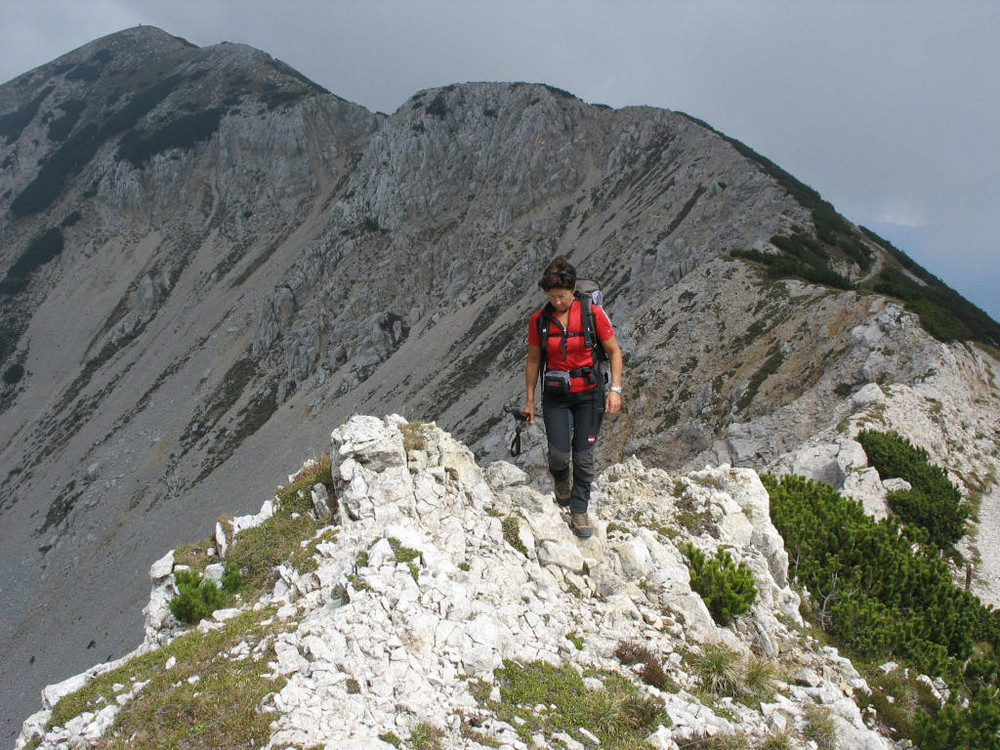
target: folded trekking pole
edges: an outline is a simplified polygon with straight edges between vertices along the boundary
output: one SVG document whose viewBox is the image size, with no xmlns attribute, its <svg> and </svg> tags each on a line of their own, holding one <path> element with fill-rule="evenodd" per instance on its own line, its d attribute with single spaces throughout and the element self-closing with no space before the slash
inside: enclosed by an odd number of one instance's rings
<svg viewBox="0 0 1000 750">
<path fill-rule="evenodd" d="M 517 456 L 521 451 L 521 431 L 525 428 L 527 421 L 527 415 L 523 413 L 517 408 L 509 406 L 504 406 L 504 413 L 512 415 L 515 420 L 515 433 L 510 446 L 510 456 Z"/>
</svg>

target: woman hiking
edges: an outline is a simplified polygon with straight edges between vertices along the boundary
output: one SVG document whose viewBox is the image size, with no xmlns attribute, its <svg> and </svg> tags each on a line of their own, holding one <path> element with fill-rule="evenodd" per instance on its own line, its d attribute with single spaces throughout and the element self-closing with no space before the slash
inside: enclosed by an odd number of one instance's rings
<svg viewBox="0 0 1000 750">
<path fill-rule="evenodd" d="M 548 440 L 548 467 L 553 478 L 556 503 L 570 511 L 570 527 L 578 537 L 587 538 L 593 535 L 593 527 L 587 513 L 594 474 L 594 449 L 605 413 L 613 415 L 620 411 L 623 358 L 611 322 L 602 308 L 577 294 L 577 277 L 575 269 L 563 256 L 553 259 L 538 282 L 549 302 L 531 316 L 528 333 L 528 352 L 525 371 L 526 401 L 523 410 L 528 425 L 535 423 L 535 392 L 539 374 L 543 375 L 542 412 Z M 598 367 L 601 346 L 610 364 L 610 386 L 607 391 Z M 592 311 L 594 346 L 588 347 L 585 326 L 587 308 Z"/>
</svg>

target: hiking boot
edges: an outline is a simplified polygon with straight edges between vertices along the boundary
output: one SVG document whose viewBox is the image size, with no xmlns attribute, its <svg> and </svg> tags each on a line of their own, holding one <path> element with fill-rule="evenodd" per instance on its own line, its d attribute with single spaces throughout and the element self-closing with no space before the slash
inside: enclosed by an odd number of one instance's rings
<svg viewBox="0 0 1000 750">
<path fill-rule="evenodd" d="M 582 538 L 590 538 L 593 534 L 593 529 L 587 512 L 580 513 L 572 512 L 570 520 L 570 527 L 576 536 Z"/>
<path fill-rule="evenodd" d="M 554 480 L 554 488 L 555 500 L 559 506 L 565 508 L 569 506 L 572 489 L 572 479 L 568 477 L 563 480 Z"/>
</svg>

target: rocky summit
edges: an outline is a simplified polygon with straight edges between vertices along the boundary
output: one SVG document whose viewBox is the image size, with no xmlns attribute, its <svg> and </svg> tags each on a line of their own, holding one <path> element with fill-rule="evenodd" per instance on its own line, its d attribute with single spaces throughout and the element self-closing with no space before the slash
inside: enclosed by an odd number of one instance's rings
<svg viewBox="0 0 1000 750">
<path fill-rule="evenodd" d="M 913 438 L 979 510 L 959 547 L 976 594 L 995 604 L 999 400 L 996 377 L 1000 327 L 891 244 L 843 218 L 822 197 L 764 156 L 688 114 L 647 107 L 612 109 L 540 83 L 466 83 L 416 92 L 392 114 L 370 112 L 335 95 L 262 51 L 230 42 L 200 48 L 154 27 L 136 27 L 94 41 L 0 86 L 0 735 L 11 741 L 44 686 L 129 652 L 142 638 L 147 568 L 162 550 L 199 535 L 221 516 L 253 514 L 285 468 L 327 450 L 329 428 L 356 414 L 398 414 L 411 422 L 435 422 L 469 447 L 483 465 L 503 457 L 510 438 L 502 407 L 522 404 L 525 321 L 543 301 L 536 280 L 550 258 L 561 253 L 601 286 L 626 359 L 623 412 L 605 425 L 598 448 L 600 467 L 638 460 L 661 471 L 680 472 L 723 466 L 807 473 L 865 500 L 874 512 L 887 513 L 870 471 L 859 473 L 853 433 L 860 419 Z M 545 437 L 536 427 L 525 432 L 521 467 L 537 479 Z"/>
<path fill-rule="evenodd" d="M 742 737 L 758 746 L 772 736 L 810 736 L 820 714 L 837 747 L 888 749 L 893 744 L 869 726 L 853 697 L 870 689 L 851 663 L 809 636 L 799 614 L 800 598 L 790 586 L 788 556 L 769 516 L 768 495 L 754 471 L 726 466 L 672 475 L 632 459 L 607 468 L 595 487 L 596 535 L 587 541 L 575 538 L 551 494 L 532 484 L 524 470 L 500 460 L 480 469 L 470 450 L 435 425 L 358 416 L 332 432 L 332 494 L 320 483 L 312 489 L 310 515 L 322 521 L 301 544 L 310 554 L 277 568 L 262 596 L 216 612 L 192 631 L 181 628 L 167 606 L 179 571 L 189 568 L 174 549 L 151 567 L 152 591 L 145 612 L 145 641 L 133 654 L 45 689 L 45 709 L 26 720 L 17 748 L 91 747 L 103 740 L 138 741 L 129 711 L 169 711 L 170 692 L 221 690 L 222 674 L 244 662 L 260 662 L 264 696 L 254 709 L 267 718 L 254 747 L 388 748 L 431 732 L 441 748 L 598 747 L 609 728 L 596 718 L 588 725 L 551 720 L 565 707 L 518 705 L 519 714 L 549 716 L 549 721 L 510 718 L 503 708 L 509 672 L 528 673 L 543 664 L 579 675 L 590 700 L 598 704 L 617 679 L 627 681 L 638 701 L 657 707 L 648 720 L 635 723 L 635 736 L 652 747 L 673 750 L 707 738 Z M 749 611 L 725 627 L 717 624 L 700 595 L 692 590 L 685 550 L 690 544 L 709 555 L 725 549 L 751 572 L 758 593 Z M 230 519 L 214 533 L 206 576 L 227 560 L 226 551 L 282 510 L 277 496 L 253 516 Z M 737 670 L 753 663 L 763 676 L 714 688 L 711 681 L 727 679 L 705 668 L 704 654 L 728 654 Z M 191 663 L 190 638 L 205 640 L 224 633 L 225 651 Z M 100 683 L 76 714 L 52 722 L 57 703 Z M 662 665 L 666 680 L 657 686 L 642 679 L 651 662 Z M 627 647 L 645 653 L 637 665 L 622 656 Z"/>
</svg>

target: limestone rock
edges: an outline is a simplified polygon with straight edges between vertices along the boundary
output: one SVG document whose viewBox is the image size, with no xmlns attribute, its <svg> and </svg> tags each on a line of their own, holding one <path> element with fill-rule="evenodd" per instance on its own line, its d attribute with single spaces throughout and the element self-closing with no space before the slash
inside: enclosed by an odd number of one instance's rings
<svg viewBox="0 0 1000 750">
<path fill-rule="evenodd" d="M 336 542 L 317 545 L 309 573 L 278 565 L 274 587 L 259 601 L 217 612 L 195 630 L 206 634 L 247 609 L 272 605 L 290 626 L 268 640 L 269 672 L 283 677 L 283 685 L 262 702 L 271 717 L 270 746 L 379 747 L 388 731 L 405 738 L 419 723 L 439 727 L 446 745 L 460 747 L 462 718 L 474 715 L 501 746 L 514 740 L 473 698 L 472 677 L 489 685 L 504 662 L 571 664 L 581 669 L 621 667 L 612 657 L 620 644 L 633 641 L 669 658 L 670 675 L 682 686 L 695 684 L 679 654 L 719 643 L 742 654 L 753 652 L 798 664 L 797 686 L 781 702 L 781 713 L 792 720 L 816 701 L 832 710 L 841 737 L 859 747 L 888 748 L 883 739 L 867 727 L 841 684 L 864 684 L 856 670 L 833 650 L 808 650 L 785 623 L 796 619 L 798 599 L 788 585 L 787 559 L 767 512 L 767 495 L 754 471 L 721 466 L 674 476 L 631 458 L 602 472 L 594 491 L 602 497 L 592 540 L 577 540 L 552 498 L 525 484 L 521 470 L 499 464 L 480 471 L 466 448 L 438 427 L 391 418 L 354 417 L 332 432 L 332 451 L 339 461 L 331 501 L 349 509 L 342 518 L 326 520 Z M 750 566 L 760 595 L 750 612 L 728 628 L 716 625 L 699 595 L 692 591 L 682 549 L 690 542 L 710 553 L 723 546 Z M 697 737 L 740 730 L 765 735 L 774 728 L 776 711 L 741 706 L 738 720 L 689 694 L 645 687 L 663 703 L 672 725 L 658 728 L 648 739 L 655 747 L 676 748 Z M 19 743 L 43 748 L 89 746 L 113 730 L 115 714 L 142 689 L 138 686 L 111 705 L 47 729 L 45 712 L 26 720 Z M 149 633 L 139 654 L 156 648 L 178 634 L 175 624 L 147 615 Z M 47 690 L 45 707 L 113 665 L 109 663 Z M 535 745 L 595 743 L 594 728 L 581 727 L 575 738 L 567 734 L 536 737 Z M 149 609 L 166 589 L 168 556 L 157 562 Z M 223 564 L 212 563 L 204 575 L 221 578 Z M 511 537 L 511 519 L 524 533 Z"/>
</svg>

